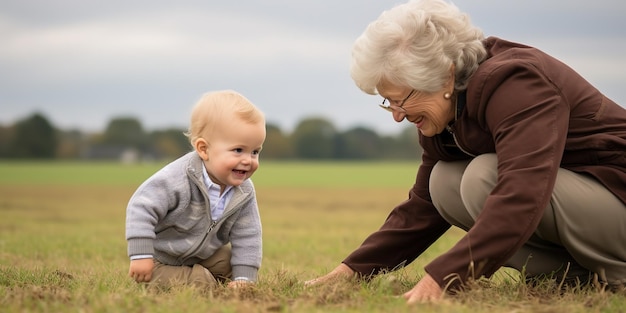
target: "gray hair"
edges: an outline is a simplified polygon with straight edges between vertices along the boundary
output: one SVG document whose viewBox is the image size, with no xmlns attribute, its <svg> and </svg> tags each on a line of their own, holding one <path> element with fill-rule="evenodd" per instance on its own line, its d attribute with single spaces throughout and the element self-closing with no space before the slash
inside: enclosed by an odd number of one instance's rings
<svg viewBox="0 0 626 313">
<path fill-rule="evenodd" d="M 376 87 L 383 79 L 394 85 L 410 87 L 417 90 L 430 93 L 440 91 L 449 79 L 451 65 L 455 64 L 455 90 L 464 90 L 467 86 L 467 82 L 487 53 L 482 43 L 484 36 L 482 30 L 472 25 L 469 16 L 461 11 L 454 5 L 441 0 L 418 0 L 399 5 L 382 13 L 377 20 L 370 23 L 362 35 L 355 41 L 352 52 L 351 77 L 359 88 L 369 94 L 378 94 Z"/>
</svg>

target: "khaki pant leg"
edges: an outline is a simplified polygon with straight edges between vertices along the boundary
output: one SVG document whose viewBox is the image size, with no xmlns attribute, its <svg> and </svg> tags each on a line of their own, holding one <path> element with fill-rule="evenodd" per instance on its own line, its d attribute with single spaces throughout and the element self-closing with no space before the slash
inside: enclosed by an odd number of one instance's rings
<svg viewBox="0 0 626 313">
<path fill-rule="evenodd" d="M 526 244 L 505 264 L 524 272 L 529 276 L 552 274 L 562 275 L 566 272 L 567 278 L 588 277 L 590 269 L 612 284 L 623 283 L 626 276 L 626 247 L 623 243 L 626 238 L 626 207 L 607 190 L 593 179 L 560 168 L 552 198 L 536 231 Z M 469 229 L 482 209 L 486 198 L 495 185 L 497 177 L 497 160 L 494 154 L 480 156 L 469 162 L 439 162 L 435 167 L 431 176 L 431 194 L 434 204 L 446 220 L 464 229 Z M 459 186 L 458 170 L 463 171 Z M 444 177 L 437 179 L 432 178 L 438 176 Z M 470 223 L 467 216 L 471 217 Z"/>
<path fill-rule="evenodd" d="M 626 206 L 616 197 L 594 178 L 565 170 L 560 170 L 552 198 L 551 203 L 553 218 L 548 225 L 542 224 L 539 229 L 551 230 L 551 241 L 556 241 L 565 247 L 580 264 L 599 275 L 600 280 L 611 285 L 626 285 Z"/>
<path fill-rule="evenodd" d="M 210 271 L 213 275 L 217 279 L 222 282 L 232 279 L 231 254 L 231 248 L 230 243 L 218 249 L 212 256 L 205 260 L 199 263 L 201 265 Z"/>
<path fill-rule="evenodd" d="M 549 204 L 545 211 L 538 227 L 526 243 L 506 262 L 505 266 L 517 269 L 527 277 L 542 276 L 553 276 L 557 279 L 588 281 L 591 275 L 588 269 L 581 266 L 558 240 L 553 240 L 551 233 L 554 232 L 552 208 Z M 470 215 L 475 220 L 481 212 L 487 197 L 495 186 L 497 179 L 497 158 L 495 154 L 486 154 L 479 156 L 472 160 L 466 168 L 460 187 L 462 200 Z M 558 173 L 566 170 L 562 169 Z"/>
<path fill-rule="evenodd" d="M 215 287 L 218 283 L 210 271 L 198 263 L 192 266 L 172 266 L 163 264 L 155 260 L 155 268 L 153 269 L 152 278 L 149 284 L 152 287 L 173 287 L 177 286 L 190 285 L 200 289 L 209 289 Z"/>
<path fill-rule="evenodd" d="M 460 186 L 462 178 L 466 168 L 470 161 L 447 162 L 441 161 L 436 164 L 432 170 L 429 183 L 430 189 L 430 194 L 434 205 L 442 217 L 452 225 L 467 231 L 473 226 L 474 220 L 463 203 L 460 192 Z"/>
</svg>

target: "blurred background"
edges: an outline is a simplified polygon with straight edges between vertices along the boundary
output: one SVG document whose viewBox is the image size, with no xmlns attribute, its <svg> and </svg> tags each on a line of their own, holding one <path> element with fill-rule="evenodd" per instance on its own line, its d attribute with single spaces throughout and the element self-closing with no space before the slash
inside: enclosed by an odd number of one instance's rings
<svg viewBox="0 0 626 313">
<path fill-rule="evenodd" d="M 2 0 L 0 4 L 0 158 L 116 159 L 130 161 L 173 158 L 189 150 L 190 146 L 183 135 L 191 108 L 204 92 L 230 88 L 242 93 L 265 112 L 268 122 L 268 136 L 263 158 L 347 159 L 414 158 L 418 152 L 414 127 L 396 123 L 376 106 L 382 98 L 362 93 L 350 80 L 349 66 L 352 43 L 381 12 L 401 2 L 380 0 L 302 1 L 273 0 L 257 1 L 154 1 Z M 623 86 L 626 81 L 626 2 L 618 0 L 574 1 L 559 0 L 545 1 L 454 0 L 486 34 L 535 46 L 568 64 L 616 102 L 626 105 Z"/>
</svg>

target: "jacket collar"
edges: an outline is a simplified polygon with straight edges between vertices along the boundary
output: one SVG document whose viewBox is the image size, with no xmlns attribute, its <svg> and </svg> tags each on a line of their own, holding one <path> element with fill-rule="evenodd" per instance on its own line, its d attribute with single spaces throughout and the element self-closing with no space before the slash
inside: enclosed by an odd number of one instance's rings
<svg viewBox="0 0 626 313">
<path fill-rule="evenodd" d="M 455 106 L 456 108 L 455 117 L 455 121 L 460 117 L 465 107 L 466 103 L 466 90 L 465 90 L 458 92 Z"/>
</svg>

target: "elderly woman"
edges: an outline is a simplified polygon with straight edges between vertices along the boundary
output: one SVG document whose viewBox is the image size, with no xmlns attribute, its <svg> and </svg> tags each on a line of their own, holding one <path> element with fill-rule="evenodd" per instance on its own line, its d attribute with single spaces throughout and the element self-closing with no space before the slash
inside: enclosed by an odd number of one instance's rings
<svg viewBox="0 0 626 313">
<path fill-rule="evenodd" d="M 407 200 L 395 207 L 379 230 L 373 233 L 333 271 L 306 283 L 313 284 L 344 276 L 369 276 L 398 268 L 413 261 L 453 225 L 465 230 L 466 234 L 447 252 L 433 260 L 425 268 L 426 275 L 404 297 L 410 302 L 439 299 L 447 291 L 457 291 L 467 280 L 490 276 L 504 265 L 523 272 L 529 278 L 547 275 L 572 282 L 585 282 L 593 278 L 610 285 L 623 285 L 626 280 L 626 111 L 605 96 L 573 70 L 556 59 L 534 48 L 493 37 L 486 38 L 457 7 L 439 0 L 410 1 L 385 12 L 365 30 L 354 45 L 351 75 L 359 88 L 369 94 L 380 94 L 383 98 L 382 108 L 390 112 L 396 122 L 407 121 L 416 126 L 423 151 L 422 162 Z"/>
</svg>

